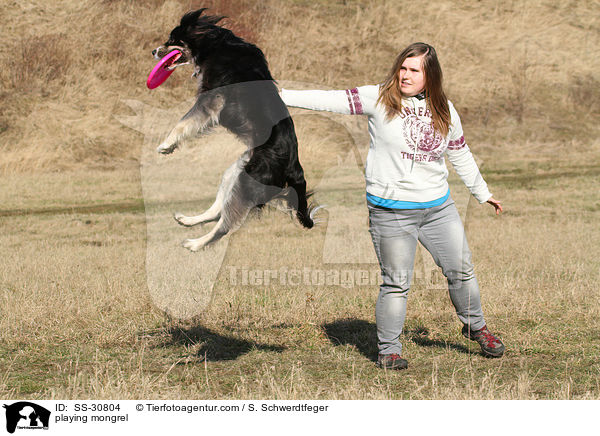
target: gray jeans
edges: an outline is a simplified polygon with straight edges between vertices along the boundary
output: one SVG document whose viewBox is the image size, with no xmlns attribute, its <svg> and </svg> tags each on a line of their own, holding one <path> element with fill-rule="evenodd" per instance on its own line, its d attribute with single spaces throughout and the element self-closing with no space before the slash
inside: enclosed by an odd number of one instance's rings
<svg viewBox="0 0 600 436">
<path fill-rule="evenodd" d="M 449 198 L 442 205 L 425 209 L 390 209 L 372 205 L 368 203 L 370 232 L 381 269 L 382 282 L 376 306 L 376 318 L 379 354 L 401 354 L 402 346 L 399 339 L 406 317 L 407 298 L 413 273 L 417 240 L 429 251 L 447 279 L 450 297 L 460 320 L 475 330 L 482 328 L 485 322 L 481 306 L 478 282 L 475 276 L 470 252 L 461 220 L 453 200 Z"/>
</svg>

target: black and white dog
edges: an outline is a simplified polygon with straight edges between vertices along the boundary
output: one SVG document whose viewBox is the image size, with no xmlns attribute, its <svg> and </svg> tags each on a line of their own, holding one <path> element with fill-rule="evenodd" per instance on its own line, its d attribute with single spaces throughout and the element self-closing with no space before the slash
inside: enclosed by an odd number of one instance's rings
<svg viewBox="0 0 600 436">
<path fill-rule="evenodd" d="M 308 208 L 306 184 L 303 169 L 298 158 L 298 147 L 293 122 L 284 103 L 279 96 L 264 55 L 260 49 L 217 24 L 223 17 L 203 15 L 204 8 L 184 14 L 179 25 L 173 29 L 167 42 L 153 51 L 155 58 L 161 58 L 174 49 L 180 50 L 182 55 L 170 68 L 193 63 L 198 83 L 198 98 L 191 110 L 180 120 L 156 151 L 165 154 L 172 153 L 183 139 L 220 124 L 237 136 L 247 145 L 247 150 L 225 172 L 214 203 L 208 210 L 197 216 L 174 215 L 180 225 L 189 226 L 219 220 L 214 228 L 201 238 L 184 240 L 183 246 L 194 252 L 218 240 L 229 232 L 238 228 L 252 208 L 261 207 L 273 198 L 283 198 L 305 228 L 314 226 L 313 216 L 317 208 Z"/>
</svg>

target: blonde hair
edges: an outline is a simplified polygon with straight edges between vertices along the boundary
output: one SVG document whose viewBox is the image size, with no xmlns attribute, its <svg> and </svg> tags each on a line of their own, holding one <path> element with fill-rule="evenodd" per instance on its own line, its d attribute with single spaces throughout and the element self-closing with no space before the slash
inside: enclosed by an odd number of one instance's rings
<svg viewBox="0 0 600 436">
<path fill-rule="evenodd" d="M 419 56 L 423 55 L 422 66 L 425 78 L 425 96 L 427 105 L 432 114 L 433 128 L 444 136 L 448 135 L 451 116 L 448 101 L 442 86 L 443 77 L 441 68 L 434 48 L 426 43 L 417 42 L 410 45 L 398 55 L 390 72 L 381 86 L 377 102 L 384 105 L 388 122 L 402 111 L 402 104 L 403 96 L 400 90 L 399 75 L 400 70 L 406 58 Z"/>
</svg>

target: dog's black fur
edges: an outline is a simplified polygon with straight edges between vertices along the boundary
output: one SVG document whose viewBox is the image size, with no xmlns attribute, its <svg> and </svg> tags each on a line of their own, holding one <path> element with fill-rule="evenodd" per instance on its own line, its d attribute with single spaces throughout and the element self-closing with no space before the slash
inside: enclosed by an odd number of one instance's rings
<svg viewBox="0 0 600 436">
<path fill-rule="evenodd" d="M 260 207 L 275 197 L 283 197 L 296 213 L 297 218 L 304 227 L 311 228 L 314 224 L 307 202 L 307 192 L 303 169 L 298 158 L 298 146 L 293 122 L 285 105 L 279 95 L 263 52 L 256 46 L 242 39 L 229 30 L 217 24 L 225 17 L 204 15 L 205 8 L 184 14 L 179 25 L 173 29 L 167 42 L 152 53 L 160 59 L 173 49 L 179 49 L 183 54 L 171 68 L 191 62 L 195 67 L 194 76 L 198 76 L 198 92 L 196 104 L 181 120 L 157 151 L 167 154 L 173 151 L 180 140 L 187 136 L 219 124 L 238 136 L 249 148 L 238 161 L 243 168 L 230 188 L 225 187 L 227 172 L 220 189 L 224 190 L 223 204 L 219 219 L 224 221 L 214 237 L 198 246 L 188 244 L 187 248 L 194 250 L 215 241 L 241 223 L 249 210 L 254 207 Z M 195 225 L 184 222 L 177 220 L 184 225 Z"/>
</svg>

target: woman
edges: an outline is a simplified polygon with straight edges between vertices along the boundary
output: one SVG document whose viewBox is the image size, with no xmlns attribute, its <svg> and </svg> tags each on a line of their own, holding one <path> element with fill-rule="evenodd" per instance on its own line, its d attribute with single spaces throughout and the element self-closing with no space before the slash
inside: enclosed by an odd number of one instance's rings
<svg viewBox="0 0 600 436">
<path fill-rule="evenodd" d="M 370 231 L 381 269 L 382 281 L 376 307 L 376 318 L 379 354 L 377 366 L 387 369 L 405 369 L 408 364 L 401 356 L 402 346 L 399 339 L 405 322 L 407 296 L 413 271 L 417 240 L 429 251 L 447 279 L 451 300 L 463 325 L 462 334 L 480 344 L 483 354 L 497 358 L 504 354 L 504 344 L 487 329 L 481 306 L 479 289 L 462 223 L 450 195 L 444 158 L 445 154 L 469 190 L 479 202 L 491 204 L 499 215 L 502 211 L 501 203 L 492 197 L 465 142 L 459 116 L 445 95 L 442 86 L 442 72 L 434 47 L 424 43 L 414 43 L 400 53 L 389 75 L 382 84 L 339 91 L 303 91 L 281 90 L 281 97 L 287 105 L 317 110 L 325 110 L 347 114 L 364 114 L 368 116 L 370 143 L 365 172 Z"/>
</svg>

